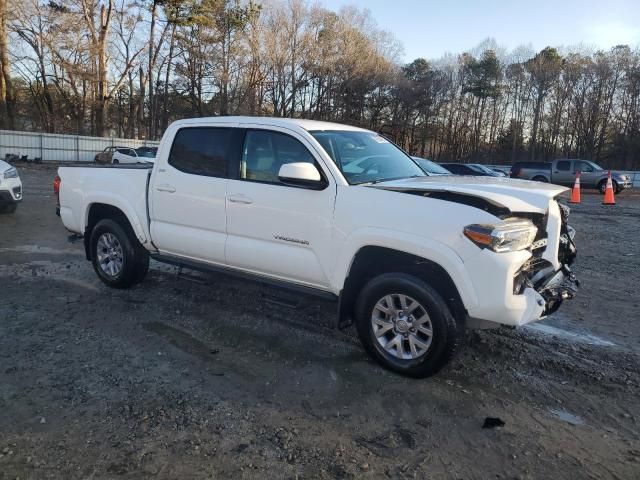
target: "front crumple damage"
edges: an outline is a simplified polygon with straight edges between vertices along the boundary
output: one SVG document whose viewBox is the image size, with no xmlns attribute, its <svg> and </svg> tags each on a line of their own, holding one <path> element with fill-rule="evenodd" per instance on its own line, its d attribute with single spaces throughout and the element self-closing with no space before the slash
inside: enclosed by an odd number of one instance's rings
<svg viewBox="0 0 640 480">
<path fill-rule="evenodd" d="M 496 208 L 506 208 L 513 212 L 529 212 L 544 213 L 548 208 L 550 200 L 567 191 L 566 187 L 529 181 L 495 177 L 446 176 L 436 177 L 419 177 L 387 181 L 376 184 L 368 185 L 367 187 L 425 196 L 435 197 L 441 192 L 441 200 L 453 201 L 458 203 L 477 202 L 484 204 L 478 208 L 488 211 L 496 211 Z"/>
<path fill-rule="evenodd" d="M 518 324 L 522 324 L 537 320 L 555 312 L 564 300 L 574 298 L 580 285 L 570 268 L 576 256 L 576 249 L 573 239 L 576 231 L 567 224 L 569 208 L 557 202 L 557 196 L 548 198 L 546 208 L 541 208 L 541 204 L 525 211 L 521 210 L 522 205 L 515 201 L 501 203 L 499 198 L 491 198 L 491 195 L 481 196 L 475 192 L 451 191 L 444 188 L 404 188 L 398 185 L 390 186 L 375 186 L 378 188 L 450 202 L 461 204 L 482 210 L 501 219 L 506 219 L 511 217 L 526 218 L 532 221 L 538 230 L 530 249 L 531 255 L 516 272 L 513 278 L 513 296 L 525 300 L 526 307 Z"/>
<path fill-rule="evenodd" d="M 527 288 L 534 289 L 544 300 L 545 307 L 542 314 L 543 317 L 554 313 L 560 306 L 563 301 L 575 297 L 580 283 L 570 268 L 576 258 L 577 250 L 574 242 L 575 230 L 567 224 L 567 219 L 570 208 L 556 203 L 556 209 L 559 215 L 559 225 L 557 240 L 549 238 L 556 215 L 546 215 L 533 223 L 544 222 L 548 227 L 542 231 L 539 227 L 538 235 L 532 246 L 532 255 L 517 273 L 514 279 L 514 294 L 520 294 Z"/>
<path fill-rule="evenodd" d="M 406 189 L 388 188 L 388 190 L 445 201 L 465 205 L 472 207 L 477 208 L 500 218 L 505 218 L 510 215 L 510 210 L 505 206 L 480 196 L 458 192 L 454 192 L 443 190 Z"/>
</svg>

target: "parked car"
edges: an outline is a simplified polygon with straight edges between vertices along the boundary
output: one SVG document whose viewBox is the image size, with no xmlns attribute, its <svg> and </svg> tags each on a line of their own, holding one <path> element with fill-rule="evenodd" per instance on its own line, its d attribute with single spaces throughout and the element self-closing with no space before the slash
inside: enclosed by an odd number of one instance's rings
<svg viewBox="0 0 640 480">
<path fill-rule="evenodd" d="M 604 169 L 595 163 L 587 160 L 569 159 L 562 159 L 551 162 L 516 162 L 511 169 L 511 178 L 517 178 L 568 186 L 572 186 L 575 182 L 576 172 L 581 171 L 580 182 L 582 188 L 595 188 L 604 194 L 609 171 Z M 611 171 L 614 191 L 618 193 L 625 189 L 633 187 L 633 183 L 631 175 L 623 172 Z"/>
<path fill-rule="evenodd" d="M 504 177 L 508 177 L 509 176 L 509 172 L 502 169 L 503 168 L 491 167 L 486 167 L 488 168 L 499 175 L 500 176 Z"/>
<path fill-rule="evenodd" d="M 150 147 L 146 146 L 144 147 L 140 147 L 136 149 L 136 153 L 139 158 L 143 158 L 147 161 L 155 161 L 155 157 L 157 156 L 158 147 Z"/>
<path fill-rule="evenodd" d="M 452 173 L 457 175 L 472 176 L 480 176 L 499 177 L 504 176 L 483 165 L 479 164 L 472 164 L 450 163 L 442 163 L 440 165 L 448 170 Z"/>
<path fill-rule="evenodd" d="M 420 157 L 413 156 L 412 158 L 416 161 L 421 169 L 426 173 L 431 176 L 438 175 L 451 175 L 451 172 L 446 169 L 440 165 L 430 160 L 425 159 Z"/>
<path fill-rule="evenodd" d="M 22 201 L 22 183 L 17 169 L 10 164 L 0 159 L 0 213 L 12 213 L 16 211 L 18 203 Z"/>
<path fill-rule="evenodd" d="M 151 258 L 170 264 L 229 274 L 337 301 L 337 326 L 345 326 L 354 320 L 360 339 L 368 353 L 385 367 L 409 376 L 422 377 L 435 373 L 448 362 L 459 345 L 462 331 L 467 326 L 507 324 L 514 327 L 535 321 L 555 311 L 563 300 L 575 296 L 577 283 L 569 268 L 575 257 L 572 229 L 567 225 L 568 210 L 556 201 L 567 188 L 509 179 L 427 176 L 407 154 L 377 133 L 349 126 L 308 120 L 241 117 L 217 117 L 177 121 L 166 130 L 155 163 L 99 168 L 68 166 L 59 167 L 59 212 L 65 228 L 84 237 L 85 254 L 101 281 L 112 288 L 127 288 L 144 280 Z"/>
<path fill-rule="evenodd" d="M 95 163 L 106 164 L 111 163 L 113 154 L 116 150 L 120 148 L 125 148 L 123 147 L 113 146 L 109 146 L 102 151 L 95 155 L 94 160 Z"/>
<path fill-rule="evenodd" d="M 117 164 L 121 163 L 123 164 L 130 163 L 153 162 L 157 153 L 157 147 L 140 147 L 136 149 L 127 147 L 117 148 L 112 158 L 112 163 Z"/>
</svg>

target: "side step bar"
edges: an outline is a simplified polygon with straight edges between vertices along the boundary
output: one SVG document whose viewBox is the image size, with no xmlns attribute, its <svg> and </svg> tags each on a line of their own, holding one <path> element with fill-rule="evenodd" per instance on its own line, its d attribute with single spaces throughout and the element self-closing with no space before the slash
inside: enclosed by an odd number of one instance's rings
<svg viewBox="0 0 640 480">
<path fill-rule="evenodd" d="M 207 273 L 223 274 L 250 281 L 256 283 L 308 296 L 319 298 L 328 301 L 338 302 L 338 297 L 333 293 L 307 286 L 272 278 L 265 276 L 242 271 L 229 267 L 214 265 L 174 256 L 164 254 L 155 254 L 151 253 L 151 258 L 160 262 Z M 183 272 L 179 270 L 179 276 Z"/>
</svg>

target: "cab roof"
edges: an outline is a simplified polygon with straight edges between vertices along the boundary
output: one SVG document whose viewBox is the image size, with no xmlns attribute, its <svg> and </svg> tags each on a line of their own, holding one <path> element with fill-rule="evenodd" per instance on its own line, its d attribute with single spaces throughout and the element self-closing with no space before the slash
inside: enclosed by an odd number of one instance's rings
<svg viewBox="0 0 640 480">
<path fill-rule="evenodd" d="M 275 126 L 289 128 L 294 127 L 298 127 L 308 131 L 328 131 L 332 130 L 349 131 L 368 131 L 364 129 L 348 125 L 337 123 L 304 119 L 267 117 L 235 116 L 221 116 L 217 117 L 207 117 L 186 119 L 173 122 L 179 126 L 182 125 L 206 124 L 208 125 L 221 123 L 219 124 L 237 123 L 240 127 L 249 124 L 256 124 L 268 126 Z"/>
</svg>

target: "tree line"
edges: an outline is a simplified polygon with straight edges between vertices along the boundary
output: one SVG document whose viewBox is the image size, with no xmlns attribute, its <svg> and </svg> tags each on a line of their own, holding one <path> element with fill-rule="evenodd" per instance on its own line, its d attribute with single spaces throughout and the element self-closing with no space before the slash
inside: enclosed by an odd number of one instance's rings
<svg viewBox="0 0 640 480">
<path fill-rule="evenodd" d="M 158 139 L 172 120 L 186 117 L 220 115 L 255 115 L 310 118 L 348 123 L 379 131 L 413 154 L 437 160 L 507 163 L 519 160 L 545 160 L 564 157 L 592 159 L 609 167 L 640 169 L 640 50 L 623 45 L 604 51 L 547 47 L 537 53 L 526 46 L 507 51 L 488 39 L 470 51 L 433 60 L 417 59 L 402 65 L 402 45 L 372 19 L 368 11 L 349 7 L 336 12 L 305 0 L 0 0 L 0 128 L 48 132 Z"/>
</svg>

